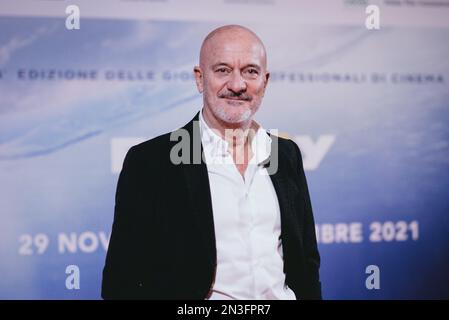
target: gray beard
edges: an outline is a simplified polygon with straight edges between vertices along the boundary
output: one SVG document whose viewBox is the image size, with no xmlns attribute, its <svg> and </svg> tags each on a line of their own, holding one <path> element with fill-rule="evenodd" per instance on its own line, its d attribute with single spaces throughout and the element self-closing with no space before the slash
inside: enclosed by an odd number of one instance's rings
<svg viewBox="0 0 449 320">
<path fill-rule="evenodd" d="M 216 114 L 216 116 L 220 119 L 225 122 L 232 123 L 238 123 L 248 121 L 248 120 L 251 116 L 251 110 L 247 110 L 237 118 L 236 118 L 233 116 L 229 116 L 224 109 L 218 109 L 220 110 L 215 110 Z"/>
</svg>

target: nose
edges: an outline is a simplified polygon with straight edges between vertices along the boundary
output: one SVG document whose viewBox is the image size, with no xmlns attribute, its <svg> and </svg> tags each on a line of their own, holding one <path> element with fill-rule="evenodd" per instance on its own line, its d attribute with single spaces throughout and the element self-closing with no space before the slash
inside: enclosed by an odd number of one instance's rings
<svg viewBox="0 0 449 320">
<path fill-rule="evenodd" d="M 239 72 L 235 70 L 231 75 L 227 85 L 228 90 L 233 92 L 237 94 L 240 93 L 245 92 L 247 88 L 247 85 L 245 80 Z"/>
</svg>

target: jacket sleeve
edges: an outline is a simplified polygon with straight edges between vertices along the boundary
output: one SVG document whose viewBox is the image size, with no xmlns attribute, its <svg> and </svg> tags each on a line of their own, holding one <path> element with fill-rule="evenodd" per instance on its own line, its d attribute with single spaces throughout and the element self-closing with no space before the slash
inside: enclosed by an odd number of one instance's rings
<svg viewBox="0 0 449 320">
<path fill-rule="evenodd" d="M 137 250 L 139 238 L 137 229 L 139 196 L 138 180 L 139 170 L 137 159 L 137 153 L 133 147 L 128 152 L 124 161 L 122 170 L 119 177 L 116 191 L 113 226 L 108 248 L 105 265 L 103 270 L 102 289 L 101 295 L 103 299 L 120 299 L 135 298 L 136 292 L 139 286 L 138 279 L 136 275 L 136 264 Z"/>
<path fill-rule="evenodd" d="M 305 208 L 304 209 L 304 225 L 303 242 L 305 254 L 305 265 L 306 279 L 304 279 L 307 293 L 306 299 L 322 299 L 321 290 L 321 283 L 319 278 L 320 258 L 319 252 L 318 250 L 315 229 L 315 225 L 312 207 L 306 178 L 303 166 L 302 156 L 299 148 L 295 142 L 291 141 L 294 146 L 297 162 L 296 166 L 299 182 L 301 186 L 301 191 Z"/>
</svg>

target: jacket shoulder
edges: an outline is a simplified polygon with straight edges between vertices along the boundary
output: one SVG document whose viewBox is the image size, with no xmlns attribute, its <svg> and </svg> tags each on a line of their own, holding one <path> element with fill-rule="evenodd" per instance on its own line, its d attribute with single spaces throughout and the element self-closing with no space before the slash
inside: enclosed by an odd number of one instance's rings
<svg viewBox="0 0 449 320">
<path fill-rule="evenodd" d="M 277 139 L 279 150 L 284 156 L 291 156 L 299 151 L 299 148 L 296 143 L 292 140 L 288 138 L 284 138 L 273 134 L 269 134 L 272 139 Z"/>
<path fill-rule="evenodd" d="M 132 152 L 143 154 L 151 152 L 152 153 L 157 149 L 162 149 L 170 147 L 170 136 L 173 132 L 169 132 L 164 134 L 163 134 L 145 141 L 133 146 L 130 150 L 132 149 Z"/>
</svg>

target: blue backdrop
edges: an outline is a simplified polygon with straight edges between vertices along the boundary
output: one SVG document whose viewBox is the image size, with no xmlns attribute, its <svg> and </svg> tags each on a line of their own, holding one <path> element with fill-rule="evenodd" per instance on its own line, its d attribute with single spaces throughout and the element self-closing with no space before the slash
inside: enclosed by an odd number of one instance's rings
<svg viewBox="0 0 449 320">
<path fill-rule="evenodd" d="M 391 25 L 372 32 L 361 25 L 318 24 L 296 25 L 250 22 L 249 26 L 266 42 L 271 77 L 266 96 L 257 118 L 265 128 L 278 130 L 298 143 L 302 151 L 311 194 L 322 261 L 321 273 L 324 299 L 350 299 L 449 298 L 449 97 L 449 28 Z M 123 157 L 129 147 L 138 142 L 175 129 L 191 119 L 202 103 L 192 77 L 192 67 L 197 64 L 200 43 L 206 34 L 222 22 L 143 19 L 83 18 L 80 30 L 66 30 L 64 18 L 3 15 L 0 19 L 0 281 L 0 299 L 100 299 L 101 274 L 112 223 L 115 188 Z M 79 268 L 80 288 L 71 290 L 66 287 L 66 267 L 73 264 Z M 366 268 L 371 265 L 379 267 L 380 289 L 366 288 Z"/>
</svg>

